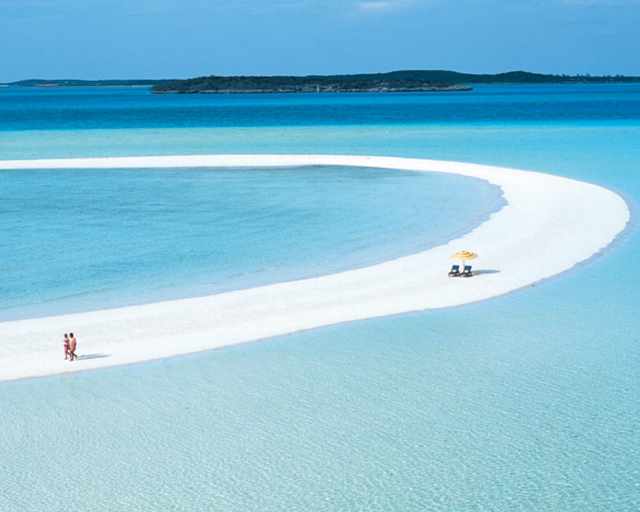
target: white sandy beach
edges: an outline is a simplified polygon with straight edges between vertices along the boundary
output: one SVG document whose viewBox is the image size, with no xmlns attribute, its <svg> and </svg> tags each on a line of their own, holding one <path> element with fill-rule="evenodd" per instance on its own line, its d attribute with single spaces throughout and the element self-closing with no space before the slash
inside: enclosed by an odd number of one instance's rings
<svg viewBox="0 0 640 512">
<path fill-rule="evenodd" d="M 624 229 L 630 218 L 629 208 L 621 197 L 607 189 L 587 183 L 546 174 L 462 163 L 397 158 L 349 156 L 236 155 L 226 156 L 191 156 L 12 161 L 0 162 L 0 169 L 71 168 L 252 167 L 315 165 L 339 165 L 460 174 L 485 180 L 500 187 L 508 204 L 476 229 L 460 238 L 427 251 L 364 268 L 326 276 L 204 297 L 70 315 L 0 323 L 0 381 L 57 374 L 132 363 L 227 346 L 339 323 L 407 312 L 455 306 L 491 298 L 529 285 L 567 270 L 602 250 Z M 476 275 L 470 278 L 448 278 L 447 273 L 451 265 L 449 254 L 467 249 L 481 255 L 473 264 Z M 71 364 L 62 357 L 62 333 L 75 332 L 79 345 L 79 359 Z"/>
</svg>

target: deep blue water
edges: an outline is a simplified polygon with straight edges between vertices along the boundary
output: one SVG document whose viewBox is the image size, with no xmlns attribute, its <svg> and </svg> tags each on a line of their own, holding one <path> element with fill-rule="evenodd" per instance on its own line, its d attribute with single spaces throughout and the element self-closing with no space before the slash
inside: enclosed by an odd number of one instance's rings
<svg viewBox="0 0 640 512">
<path fill-rule="evenodd" d="M 279 95 L 150 95 L 148 88 L 79 88 L 30 89 L 10 88 L 0 91 L 0 131 L 52 130 L 235 127 L 332 126 L 415 124 L 429 123 L 454 124 L 505 122 L 565 122 L 598 120 L 633 121 L 640 115 L 640 105 L 636 99 L 637 85 L 564 85 L 563 94 L 559 96 L 557 86 L 476 86 L 473 92 L 432 94 L 416 93 L 283 94 Z M 600 106 L 603 101 L 607 102 L 606 117 Z"/>
<path fill-rule="evenodd" d="M 622 193 L 632 208 L 632 224 L 607 251 L 581 267 L 516 293 L 468 306 L 335 326 L 289 337 L 134 366 L 0 385 L 0 452 L 6 462 L 0 466 L 0 510 L 266 510 L 637 511 L 640 507 L 640 323 L 636 315 L 640 278 L 635 269 L 640 240 L 636 211 L 640 200 L 640 86 L 483 86 L 464 94 L 219 97 L 151 97 L 142 90 L 0 91 L 0 110 L 23 95 L 24 113 L 0 118 L 2 158 L 220 153 L 324 153 L 385 155 L 458 160 L 547 172 L 598 183 Z M 121 112 L 138 112 L 131 118 L 77 107 L 83 102 L 108 103 Z M 76 126 L 50 111 L 76 110 Z M 42 122 L 30 109 L 45 111 L 57 121 Z M 181 122 L 154 125 L 182 110 Z"/>
</svg>

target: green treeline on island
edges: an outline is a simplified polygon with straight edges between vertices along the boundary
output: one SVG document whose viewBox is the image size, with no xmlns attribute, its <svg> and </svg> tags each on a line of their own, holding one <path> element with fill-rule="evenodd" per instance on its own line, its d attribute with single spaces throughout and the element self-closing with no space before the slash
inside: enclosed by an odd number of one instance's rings
<svg viewBox="0 0 640 512">
<path fill-rule="evenodd" d="M 402 77 L 396 77 L 385 75 L 338 75 L 316 76 L 211 76 L 175 81 L 157 85 L 152 88 L 152 93 L 220 93 L 316 93 L 339 92 L 415 92 L 438 91 L 458 91 L 471 90 L 467 85 L 415 78 L 410 76 Z"/>
<path fill-rule="evenodd" d="M 497 74 L 468 74 L 449 71 L 418 71 L 399 71 L 375 74 L 293 76 L 211 76 L 165 82 L 152 87 L 152 93 L 181 93 L 185 94 L 204 93 L 285 93 L 308 92 L 397 92 L 440 91 L 463 91 L 470 90 L 472 84 L 556 84 L 599 83 L 640 83 L 640 77 L 574 75 L 547 75 L 519 71 Z"/>
<path fill-rule="evenodd" d="M 210 76 L 179 80 L 126 80 L 84 80 L 70 79 L 52 80 L 30 79 L 0 85 L 12 87 L 151 87 L 151 92 L 156 94 L 171 93 L 193 94 L 200 93 L 277 93 L 322 92 L 411 92 L 434 91 L 469 91 L 474 84 L 593 84 L 616 83 L 640 83 L 640 77 L 624 76 L 620 75 L 609 76 L 541 74 L 519 71 L 496 74 L 470 74 L 451 71 L 427 70 L 407 70 L 373 74 L 286 76 Z"/>
</svg>

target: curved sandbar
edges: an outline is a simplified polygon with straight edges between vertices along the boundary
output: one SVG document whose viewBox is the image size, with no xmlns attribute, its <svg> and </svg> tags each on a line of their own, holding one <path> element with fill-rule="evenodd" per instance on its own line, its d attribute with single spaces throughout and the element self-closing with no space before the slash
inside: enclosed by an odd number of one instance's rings
<svg viewBox="0 0 640 512">
<path fill-rule="evenodd" d="M 423 252 L 364 268 L 321 277 L 271 285 L 205 297 L 61 316 L 0 323 L 0 381 L 133 363 L 231 345 L 344 322 L 413 311 L 456 306 L 498 296 L 562 272 L 587 259 L 608 245 L 625 227 L 631 215 L 623 199 L 611 191 L 592 184 L 545 174 L 471 164 L 402 158 L 306 155 L 193 156 L 13 161 L 0 162 L 0 169 L 72 168 L 254 167 L 316 165 L 338 165 L 452 173 L 483 179 L 500 187 L 508 204 L 471 232 L 449 243 Z M 498 272 L 480 273 L 469 279 L 447 277 L 450 263 L 448 255 L 463 249 L 481 254 L 474 267 Z M 102 354 L 109 357 L 81 360 L 72 364 L 62 358 L 61 334 L 72 330 L 79 339 L 79 354 Z"/>
</svg>

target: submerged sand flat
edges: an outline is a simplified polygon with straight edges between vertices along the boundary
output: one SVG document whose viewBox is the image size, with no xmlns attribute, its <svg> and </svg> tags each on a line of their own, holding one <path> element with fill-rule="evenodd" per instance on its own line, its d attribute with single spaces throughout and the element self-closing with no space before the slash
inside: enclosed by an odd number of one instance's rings
<svg viewBox="0 0 640 512">
<path fill-rule="evenodd" d="M 0 162 L 0 169 L 80 168 L 243 167 L 337 165 L 451 173 L 482 179 L 500 187 L 508 204 L 471 232 L 442 246 L 372 266 L 316 278 L 271 285 L 205 297 L 172 301 L 101 311 L 0 323 L 0 381 L 127 364 L 237 344 L 338 323 L 414 311 L 457 306 L 501 295 L 560 273 L 589 258 L 607 246 L 624 229 L 631 216 L 624 199 L 611 191 L 592 184 L 545 174 L 472 164 L 413 159 L 382 157 L 307 155 L 211 155 L 192 156 L 10 161 Z M 482 256 L 473 262 L 477 274 L 471 278 L 448 278 L 449 255 L 460 250 L 470 250 Z M 79 360 L 71 363 L 62 359 L 62 334 L 73 330 L 79 341 Z M 84 359 L 83 355 L 101 356 Z"/>
</svg>

